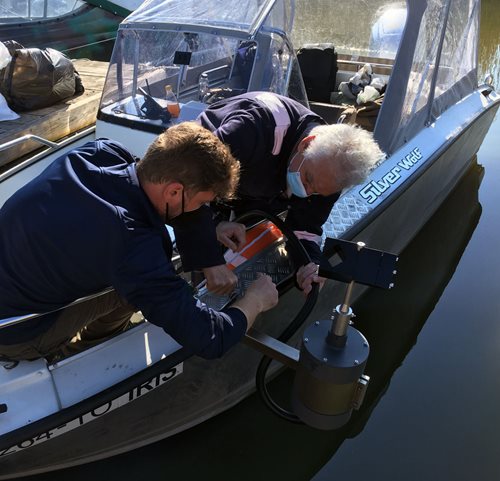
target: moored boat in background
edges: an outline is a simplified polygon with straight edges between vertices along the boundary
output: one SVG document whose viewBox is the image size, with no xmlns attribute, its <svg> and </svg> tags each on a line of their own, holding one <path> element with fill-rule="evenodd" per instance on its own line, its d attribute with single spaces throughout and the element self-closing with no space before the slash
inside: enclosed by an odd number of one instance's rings
<svg viewBox="0 0 500 481">
<path fill-rule="evenodd" d="M 0 6 L 0 41 L 15 40 L 25 47 L 52 48 L 61 51 L 72 58 L 89 58 L 95 60 L 108 60 L 111 53 L 117 30 L 119 24 L 130 11 L 123 9 L 116 8 L 112 12 L 82 0 L 72 2 L 63 0 L 27 0 L 23 2 L 6 0 Z"/>
</svg>

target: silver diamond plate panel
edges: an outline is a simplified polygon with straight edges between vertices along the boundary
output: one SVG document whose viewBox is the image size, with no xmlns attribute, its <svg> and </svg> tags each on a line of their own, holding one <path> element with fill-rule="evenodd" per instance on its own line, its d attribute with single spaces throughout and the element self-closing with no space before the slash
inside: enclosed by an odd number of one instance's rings
<svg viewBox="0 0 500 481">
<path fill-rule="evenodd" d="M 200 289 L 196 297 L 213 309 L 220 310 L 232 300 L 237 297 L 241 296 L 260 273 L 264 273 L 270 276 L 274 283 L 278 284 L 289 278 L 293 275 L 294 269 L 292 262 L 287 253 L 285 246 L 285 240 L 282 239 L 274 243 L 246 262 L 234 269 L 235 274 L 237 275 L 239 280 L 238 285 L 234 293 L 228 296 L 221 296 L 212 294 L 205 288 Z"/>
<path fill-rule="evenodd" d="M 371 210 L 371 207 L 366 204 L 357 194 L 348 192 L 341 196 L 334 206 L 328 218 L 323 227 L 324 233 L 324 237 L 331 237 L 336 238 L 340 237 L 351 227 Z"/>
</svg>

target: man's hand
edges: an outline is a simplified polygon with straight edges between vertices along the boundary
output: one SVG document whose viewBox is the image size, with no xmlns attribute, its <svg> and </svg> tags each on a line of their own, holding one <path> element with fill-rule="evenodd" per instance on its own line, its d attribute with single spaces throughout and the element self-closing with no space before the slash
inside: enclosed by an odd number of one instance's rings
<svg viewBox="0 0 500 481">
<path fill-rule="evenodd" d="M 254 298 L 259 308 L 259 312 L 264 312 L 274 307 L 278 302 L 278 292 L 275 285 L 272 281 L 270 276 L 262 273 L 248 288 L 245 293 L 245 297 Z"/>
<path fill-rule="evenodd" d="M 225 265 L 221 265 L 202 269 L 207 282 L 207 289 L 211 292 L 218 295 L 225 295 L 231 293 L 237 285 L 238 279 L 236 275 Z"/>
<path fill-rule="evenodd" d="M 244 225 L 239 223 L 223 221 L 216 226 L 216 232 L 218 241 L 233 251 L 238 252 L 244 244 L 246 239 L 246 230 Z"/>
<path fill-rule="evenodd" d="M 245 315 L 247 319 L 247 330 L 251 327 L 255 320 L 257 315 L 270 309 L 278 303 L 278 292 L 275 285 L 269 276 L 262 274 L 259 278 L 252 283 L 246 291 L 244 296 L 232 304 L 232 307 L 235 307 L 241 310 Z"/>
<path fill-rule="evenodd" d="M 320 267 L 312 262 L 299 268 L 297 272 L 297 283 L 303 291 L 304 295 L 308 295 L 312 288 L 312 283 L 314 282 L 319 284 L 319 288 L 322 288 L 326 280 L 325 278 L 318 276 L 318 268 Z"/>
</svg>

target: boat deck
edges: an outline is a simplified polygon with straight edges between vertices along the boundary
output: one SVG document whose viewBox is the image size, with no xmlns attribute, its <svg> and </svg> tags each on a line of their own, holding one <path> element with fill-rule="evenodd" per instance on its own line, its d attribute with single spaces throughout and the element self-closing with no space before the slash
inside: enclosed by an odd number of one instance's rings
<svg viewBox="0 0 500 481">
<path fill-rule="evenodd" d="M 41 109 L 20 113 L 20 119 L 0 122 L 0 146 L 28 134 L 36 135 L 52 141 L 56 141 L 77 131 L 95 123 L 96 115 L 108 67 L 108 62 L 95 61 L 84 59 L 76 59 L 72 61 L 81 77 L 85 91 L 81 95 L 75 96 L 48 107 Z M 0 166 L 7 164 L 41 147 L 40 143 L 32 140 L 28 140 L 9 148 L 1 153 Z"/>
</svg>

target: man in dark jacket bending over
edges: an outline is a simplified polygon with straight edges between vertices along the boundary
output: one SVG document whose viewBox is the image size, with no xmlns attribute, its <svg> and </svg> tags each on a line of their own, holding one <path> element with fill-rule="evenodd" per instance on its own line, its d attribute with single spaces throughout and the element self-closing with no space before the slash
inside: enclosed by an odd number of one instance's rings
<svg viewBox="0 0 500 481">
<path fill-rule="evenodd" d="M 277 292 L 268 275 L 261 277 L 251 285 L 245 296 L 223 311 L 216 312 L 194 299 L 187 283 L 176 275 L 171 259 L 172 244 L 165 226 L 184 212 L 194 211 L 207 202 L 232 196 L 238 180 L 239 165 L 227 148 L 212 134 L 195 123 L 187 123 L 171 128 L 155 140 L 143 158 L 137 162 L 119 143 L 103 139 L 88 143 L 55 160 L 44 172 L 14 194 L 0 210 L 0 319 L 36 312 L 49 312 L 45 316 L 0 330 L 0 356 L 9 359 L 33 359 L 51 354 L 66 346 L 75 334 L 79 333 L 81 343 L 93 343 L 122 330 L 135 310 L 140 310 L 148 321 L 160 326 L 179 343 L 201 357 L 212 358 L 220 356 L 241 339 L 258 314 L 273 307 L 277 301 Z M 79 298 L 101 291 L 110 285 L 115 288 L 111 293 L 61 311 L 53 312 Z"/>
<path fill-rule="evenodd" d="M 232 153 L 241 163 L 241 175 L 235 198 L 229 204 L 236 216 L 255 208 L 276 214 L 288 210 L 286 222 L 305 246 L 313 262 L 300 268 L 297 273 L 297 283 L 308 294 L 312 282 L 324 282 L 316 275 L 321 256 L 320 245 L 323 225 L 342 190 L 362 182 L 383 155 L 370 133 L 350 125 L 326 125 L 322 118 L 294 100 L 271 93 L 253 92 L 216 102 L 200 115 L 198 121 L 231 148 Z M 188 269 L 203 268 L 209 289 L 221 293 L 230 291 L 236 281 L 234 274 L 226 268 L 215 237 L 227 247 L 237 251 L 245 239 L 243 225 L 232 222 L 220 222 L 215 235 L 203 237 L 203 247 L 183 258 L 183 266 Z M 194 228 L 204 224 L 203 233 L 210 229 L 212 213 L 208 207 L 204 207 L 195 213 L 197 220 L 189 225 Z M 177 238 L 178 246 L 194 234 L 187 230 Z M 213 211 L 221 211 L 221 205 L 212 204 Z"/>
</svg>

